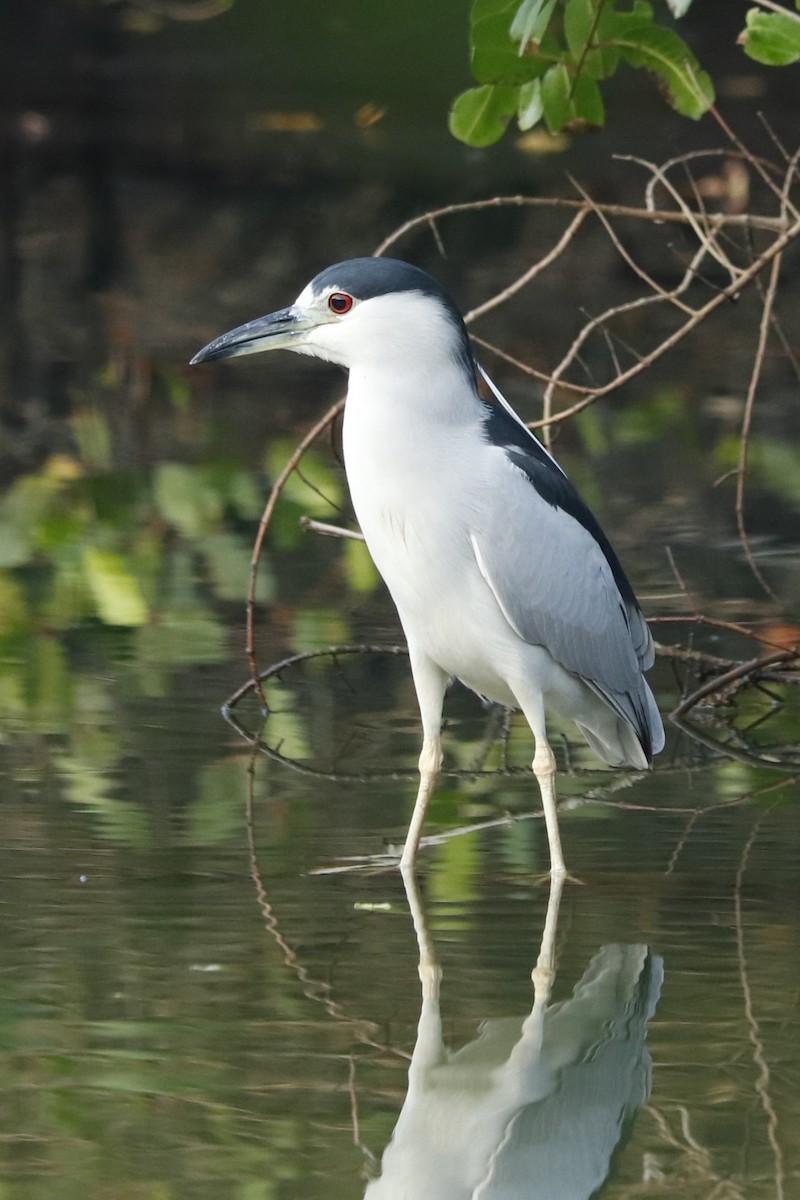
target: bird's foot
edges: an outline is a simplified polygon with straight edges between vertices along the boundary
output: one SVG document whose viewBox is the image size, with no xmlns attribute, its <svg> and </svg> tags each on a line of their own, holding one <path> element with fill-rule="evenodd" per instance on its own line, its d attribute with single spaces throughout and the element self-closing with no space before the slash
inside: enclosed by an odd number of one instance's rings
<svg viewBox="0 0 800 1200">
<path fill-rule="evenodd" d="M 566 871 L 556 871 L 552 870 L 534 877 L 534 882 L 535 886 L 550 885 L 555 881 L 567 882 L 581 886 L 585 885 L 586 882 Z"/>
<path fill-rule="evenodd" d="M 401 856 L 399 851 L 388 851 L 369 855 L 359 855 L 347 856 L 337 863 L 312 869 L 308 874 L 317 875 L 330 875 L 335 874 L 358 873 L 373 875 L 382 874 L 397 870 L 401 867 Z"/>
</svg>

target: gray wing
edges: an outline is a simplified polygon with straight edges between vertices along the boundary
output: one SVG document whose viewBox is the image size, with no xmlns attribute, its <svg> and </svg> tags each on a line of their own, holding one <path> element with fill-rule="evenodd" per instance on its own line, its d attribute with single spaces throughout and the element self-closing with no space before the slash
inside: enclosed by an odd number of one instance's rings
<svg viewBox="0 0 800 1200">
<path fill-rule="evenodd" d="M 543 645 L 560 665 L 583 679 L 635 728 L 648 754 L 660 746 L 661 726 L 642 672 L 654 661 L 651 635 L 628 582 L 604 534 L 565 475 L 550 458 L 529 451 L 518 442 L 515 446 L 493 446 L 493 467 L 485 496 L 486 503 L 473 528 L 473 547 L 481 571 L 511 626 L 529 643 Z"/>
</svg>

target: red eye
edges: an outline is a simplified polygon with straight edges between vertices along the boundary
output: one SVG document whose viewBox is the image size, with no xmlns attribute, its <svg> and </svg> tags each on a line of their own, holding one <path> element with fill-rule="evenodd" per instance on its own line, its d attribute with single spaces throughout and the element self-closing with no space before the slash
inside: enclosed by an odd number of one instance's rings
<svg viewBox="0 0 800 1200">
<path fill-rule="evenodd" d="M 338 315 L 343 315 L 350 311 L 353 305 L 353 299 L 349 294 L 338 292 L 334 292 L 328 298 L 328 306 L 331 311 Z"/>
</svg>

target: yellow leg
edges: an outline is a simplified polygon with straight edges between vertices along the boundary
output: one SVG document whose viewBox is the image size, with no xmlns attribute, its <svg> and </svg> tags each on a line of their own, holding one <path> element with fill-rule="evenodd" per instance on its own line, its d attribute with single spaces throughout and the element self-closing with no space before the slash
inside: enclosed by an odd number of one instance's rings
<svg viewBox="0 0 800 1200">
<path fill-rule="evenodd" d="M 421 839 L 426 810 L 442 764 L 442 755 L 440 735 L 443 703 L 447 680 L 447 674 L 409 639 L 409 652 L 413 678 L 421 715 L 423 730 L 423 743 L 419 761 L 420 782 L 413 812 L 400 863 L 401 868 L 406 869 L 414 864 Z"/>
<path fill-rule="evenodd" d="M 541 794 L 549 846 L 551 867 L 551 876 L 564 876 L 566 872 L 561 846 L 558 822 L 555 782 L 556 770 L 555 758 L 545 736 L 541 733 L 536 739 L 536 749 L 532 766 Z"/>
<path fill-rule="evenodd" d="M 428 803 L 442 764 L 441 742 L 438 733 L 432 737 L 425 737 L 419 761 L 420 783 L 400 863 L 401 870 L 406 870 L 414 865 L 420 842 Z"/>
</svg>

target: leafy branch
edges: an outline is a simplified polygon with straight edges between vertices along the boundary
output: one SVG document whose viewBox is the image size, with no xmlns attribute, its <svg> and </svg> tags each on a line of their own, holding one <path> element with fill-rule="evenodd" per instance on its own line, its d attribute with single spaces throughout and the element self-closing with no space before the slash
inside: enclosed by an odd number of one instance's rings
<svg viewBox="0 0 800 1200">
<path fill-rule="evenodd" d="M 605 124 L 605 107 L 601 86 L 624 65 L 650 73 L 667 101 L 679 114 L 698 120 L 714 103 L 714 85 L 687 44 L 674 29 L 658 22 L 652 4 L 638 0 L 628 9 L 618 0 L 487 0 L 474 0 L 471 15 L 471 67 L 478 84 L 457 96 L 450 113 L 450 129 L 456 138 L 472 146 L 487 146 L 499 140 L 513 118 L 522 132 L 543 123 L 551 134 L 601 127 Z M 770 0 L 757 0 L 759 6 L 746 13 L 746 24 L 738 40 L 747 55 L 766 65 L 786 65 L 800 60 L 800 17 Z M 667 0 L 673 17 L 683 16 L 692 0 Z"/>
</svg>

